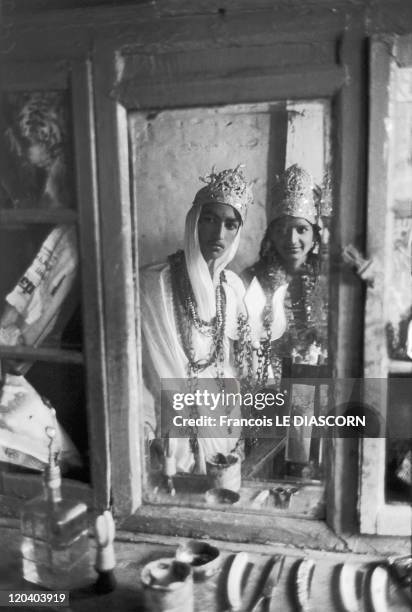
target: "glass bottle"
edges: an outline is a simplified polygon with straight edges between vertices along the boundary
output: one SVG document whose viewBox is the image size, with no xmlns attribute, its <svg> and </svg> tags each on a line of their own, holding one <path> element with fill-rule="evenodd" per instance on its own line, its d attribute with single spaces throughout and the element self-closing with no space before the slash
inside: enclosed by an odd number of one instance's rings
<svg viewBox="0 0 412 612">
<path fill-rule="evenodd" d="M 62 498 L 61 489 L 61 473 L 58 461 L 58 455 L 53 448 L 57 431 L 55 427 L 46 427 L 46 433 L 49 438 L 49 462 L 45 472 L 43 494 L 25 503 L 21 515 L 23 576 L 25 580 L 53 590 L 69 590 L 84 585 L 89 573 L 89 553 L 87 507 L 83 502 Z"/>
</svg>

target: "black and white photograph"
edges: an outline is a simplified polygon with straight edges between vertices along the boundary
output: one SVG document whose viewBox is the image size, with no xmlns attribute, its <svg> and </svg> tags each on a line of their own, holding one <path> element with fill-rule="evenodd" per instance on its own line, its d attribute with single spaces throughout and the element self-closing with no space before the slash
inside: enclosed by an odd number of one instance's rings
<svg viewBox="0 0 412 612">
<path fill-rule="evenodd" d="M 0 4 L 0 545 L 0 608 L 128 612 L 408 612 L 412 605 L 412 8 L 409 0 L 4 0 Z"/>
</svg>

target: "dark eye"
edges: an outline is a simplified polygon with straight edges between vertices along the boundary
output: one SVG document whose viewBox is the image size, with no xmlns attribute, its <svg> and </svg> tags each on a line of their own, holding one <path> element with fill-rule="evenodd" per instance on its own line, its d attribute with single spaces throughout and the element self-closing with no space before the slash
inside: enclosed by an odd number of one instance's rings
<svg viewBox="0 0 412 612">
<path fill-rule="evenodd" d="M 225 226 L 227 230 L 233 231 L 238 229 L 239 225 L 237 221 L 226 221 Z"/>
<path fill-rule="evenodd" d="M 203 214 L 205 215 L 201 215 L 200 220 L 200 222 L 205 223 L 212 223 L 214 222 L 214 218 L 213 215 Z"/>
<path fill-rule="evenodd" d="M 298 233 L 302 234 L 307 232 L 308 230 L 308 228 L 306 226 L 302 225 L 303 226 L 298 226 L 297 230 L 298 232 Z"/>
</svg>

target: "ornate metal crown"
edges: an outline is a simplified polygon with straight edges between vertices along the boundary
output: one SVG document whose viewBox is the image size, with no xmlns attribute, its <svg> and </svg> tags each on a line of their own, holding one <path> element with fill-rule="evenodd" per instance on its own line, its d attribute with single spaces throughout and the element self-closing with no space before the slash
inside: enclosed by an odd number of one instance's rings
<svg viewBox="0 0 412 612">
<path fill-rule="evenodd" d="M 317 224 L 319 216 L 315 191 L 315 185 L 311 175 L 296 163 L 285 170 L 282 176 L 278 180 L 274 190 L 274 194 L 270 221 L 285 215 L 304 218 L 313 224 Z"/>
<path fill-rule="evenodd" d="M 242 171 L 243 166 L 239 165 L 234 169 L 226 169 L 216 174 L 213 166 L 211 174 L 205 177 L 199 177 L 201 181 L 205 182 L 206 186 L 199 190 L 196 195 L 193 204 L 204 204 L 209 202 L 213 202 L 230 205 L 239 213 L 244 223 L 246 215 L 247 207 L 253 200 L 251 184 L 246 181 Z"/>
</svg>

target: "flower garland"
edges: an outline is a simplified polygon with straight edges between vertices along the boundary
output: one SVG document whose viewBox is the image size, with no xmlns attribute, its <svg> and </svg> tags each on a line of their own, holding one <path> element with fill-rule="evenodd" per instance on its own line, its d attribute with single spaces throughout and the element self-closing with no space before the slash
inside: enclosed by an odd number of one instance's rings
<svg viewBox="0 0 412 612">
<path fill-rule="evenodd" d="M 281 363 L 283 357 L 291 357 L 296 360 L 305 361 L 312 344 L 319 341 L 319 329 L 325 322 L 326 313 L 324 300 L 319 281 L 319 263 L 315 255 L 310 255 L 306 261 L 295 275 L 289 275 L 284 268 L 276 253 L 273 250 L 247 271 L 250 277 L 256 276 L 259 281 L 266 296 L 266 304 L 263 315 L 263 325 L 266 330 L 266 336 L 261 343 L 261 350 L 265 353 L 264 362 L 272 364 L 275 379 L 279 380 L 281 375 Z M 288 290 L 285 297 L 284 306 L 287 323 L 287 330 L 283 336 L 271 343 L 268 333 L 271 327 L 272 315 L 271 304 L 274 291 L 283 284 L 288 284 Z"/>
<path fill-rule="evenodd" d="M 220 272 L 219 282 L 216 288 L 216 316 L 209 322 L 203 320 L 198 316 L 197 306 L 186 267 L 184 252 L 180 250 L 168 257 L 171 271 L 171 281 L 176 322 L 183 349 L 188 360 L 188 374 L 191 379 L 214 363 L 217 369 L 217 378 L 223 378 L 222 368 L 224 360 L 224 343 L 226 307 L 226 296 L 223 285 L 226 279 L 224 271 Z M 204 335 L 212 338 L 212 348 L 208 358 L 196 360 L 192 340 L 192 333 L 193 327 Z"/>
</svg>

